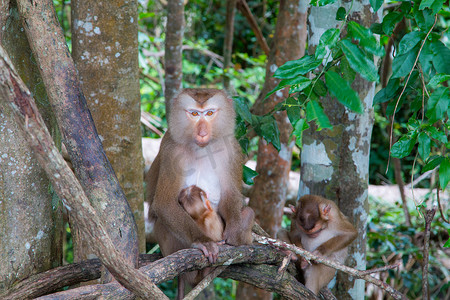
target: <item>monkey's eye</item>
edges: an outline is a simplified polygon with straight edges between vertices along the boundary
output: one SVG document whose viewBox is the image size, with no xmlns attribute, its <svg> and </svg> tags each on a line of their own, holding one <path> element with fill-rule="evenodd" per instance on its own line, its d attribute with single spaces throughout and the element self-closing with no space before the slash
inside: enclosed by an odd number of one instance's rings
<svg viewBox="0 0 450 300">
<path fill-rule="evenodd" d="M 197 111 L 192 111 L 191 114 L 193 116 L 199 116 L 199 112 Z"/>
<path fill-rule="evenodd" d="M 207 117 L 208 116 L 212 116 L 214 113 L 214 111 L 210 110 L 206 112 Z"/>
</svg>

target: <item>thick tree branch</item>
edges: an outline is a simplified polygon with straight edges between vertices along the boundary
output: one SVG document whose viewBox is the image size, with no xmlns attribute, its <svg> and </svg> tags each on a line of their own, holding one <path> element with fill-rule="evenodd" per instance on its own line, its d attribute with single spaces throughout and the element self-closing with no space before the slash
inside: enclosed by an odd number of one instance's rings
<svg viewBox="0 0 450 300">
<path fill-rule="evenodd" d="M 74 220 L 86 239 L 92 246 L 94 252 L 117 280 L 128 289 L 143 298 L 168 299 L 151 281 L 142 271 L 135 269 L 117 249 L 108 234 L 102 220 L 91 205 L 81 186 L 57 149 L 32 98 L 30 93 L 25 85 L 14 69 L 4 49 L 0 46 L 0 99 L 10 106 L 20 128 L 27 133 L 27 139 L 37 159 L 49 177 L 53 187 L 67 209 L 69 216 Z"/>
</svg>

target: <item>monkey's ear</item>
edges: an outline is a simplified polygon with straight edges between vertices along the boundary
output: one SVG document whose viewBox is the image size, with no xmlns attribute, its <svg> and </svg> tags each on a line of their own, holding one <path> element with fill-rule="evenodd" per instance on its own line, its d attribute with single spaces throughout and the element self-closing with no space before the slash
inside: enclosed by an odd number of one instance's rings
<svg viewBox="0 0 450 300">
<path fill-rule="evenodd" d="M 294 215 L 296 214 L 296 210 L 295 206 L 294 206 L 291 204 L 289 204 L 289 207 Z"/>
<path fill-rule="evenodd" d="M 320 206 L 320 210 L 322 218 L 326 220 L 328 220 L 330 217 L 331 205 L 327 204 L 321 204 Z"/>
</svg>

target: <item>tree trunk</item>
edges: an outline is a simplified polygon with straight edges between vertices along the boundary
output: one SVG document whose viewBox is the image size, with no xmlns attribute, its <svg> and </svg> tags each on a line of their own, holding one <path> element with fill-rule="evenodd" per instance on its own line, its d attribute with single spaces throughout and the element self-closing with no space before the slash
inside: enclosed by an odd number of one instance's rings
<svg viewBox="0 0 450 300">
<path fill-rule="evenodd" d="M 0 256 L 0 292 L 9 288 L 18 281 L 62 264 L 62 240 L 63 236 L 62 215 L 62 206 L 57 196 L 49 192 L 50 182 L 34 156 L 33 152 L 26 141 L 24 134 L 17 125 L 8 105 L 1 103 L 0 108 Z M 1 38 L 0 42 L 10 55 L 12 61 L 20 75 L 30 89 L 39 104 L 39 109 L 42 113 L 49 128 L 56 128 L 55 123 L 38 68 L 34 62 L 28 42 L 19 18 L 16 2 L 3 1 L 0 5 L 1 13 Z M 54 138 L 59 139 L 57 133 Z"/>
<path fill-rule="evenodd" d="M 136 267 L 139 254 L 136 225 L 128 203 L 103 149 L 79 83 L 78 75 L 64 39 L 62 31 L 56 18 L 52 1 L 48 0 L 17 0 L 21 18 L 26 25 L 24 27 L 43 80 L 67 149 L 78 179 L 97 214 L 105 223 L 105 227 L 117 250 L 127 258 L 127 262 Z"/>
<path fill-rule="evenodd" d="M 349 111 L 335 99 L 329 96 L 321 99 L 325 112 L 333 126 L 333 130 L 325 129 L 317 132 L 313 127 L 304 132 L 303 139 L 303 149 L 301 155 L 301 177 L 299 187 L 299 197 L 308 194 L 318 194 L 335 201 L 341 210 L 361 233 L 351 245 L 348 258 L 346 264 L 361 269 L 366 269 L 365 253 L 366 249 L 366 237 L 365 233 L 368 215 L 368 174 L 370 143 L 373 121 L 373 112 L 372 105 L 375 89 L 375 84 L 364 80 L 357 74 L 351 86 L 358 93 L 364 108 L 364 113 L 360 115 Z M 343 4 L 347 11 L 352 3 L 342 3 L 338 3 L 321 7 L 312 7 L 309 17 L 310 29 L 309 45 L 311 54 L 318 43 L 321 33 L 330 28 L 336 28 L 338 23 L 335 19 L 337 9 Z M 356 280 L 342 273 L 338 273 L 335 295 L 338 299 L 362 299 L 364 295 L 364 281 Z M 377 16 L 371 13 L 369 1 L 354 1 L 352 13 L 349 18 L 367 27 L 374 22 Z"/>
<path fill-rule="evenodd" d="M 137 1 L 127 1 L 127 5 L 122 5 L 124 1 L 119 0 L 104 2 L 95 2 L 75 0 L 72 3 L 72 56 L 76 65 L 83 91 L 107 156 L 110 161 L 134 215 L 138 230 L 140 252 L 145 252 L 145 233 L 143 209 L 143 165 L 140 120 L 140 103 L 138 57 L 137 24 Z M 86 258 L 84 254 L 76 260 Z"/>
<path fill-rule="evenodd" d="M 227 76 L 228 70 L 231 64 L 232 48 L 233 44 L 234 28 L 234 21 L 235 17 L 236 7 L 237 0 L 227 0 L 227 8 L 225 32 L 224 51 L 224 64 L 223 68 L 224 70 L 224 74 L 223 81 L 224 89 L 229 92 L 230 78 Z"/>
<path fill-rule="evenodd" d="M 166 114 L 170 113 L 168 107 L 170 100 L 178 94 L 182 86 L 182 46 L 185 26 L 184 13 L 185 0 L 173 0 L 168 1 L 167 10 L 166 36 L 165 39 L 165 58 L 164 62 L 165 66 L 165 89 L 164 91 L 166 107 Z"/>
<path fill-rule="evenodd" d="M 281 224 L 289 179 L 289 174 L 291 163 L 292 149 L 295 143 L 290 136 L 292 128 L 285 111 L 275 113 L 275 116 L 280 132 L 281 151 L 279 152 L 271 145 L 261 138 L 258 146 L 257 171 L 259 175 L 255 179 L 255 183 L 251 191 L 249 205 L 254 209 L 257 221 L 265 231 L 275 238 Z M 280 6 L 273 44 L 268 60 L 266 71 L 266 79 L 262 91 L 253 108 L 255 114 L 264 114 L 270 111 L 275 105 L 288 97 L 288 88 L 281 91 L 264 100 L 266 94 L 278 85 L 280 79 L 272 78 L 276 69 L 287 61 L 297 59 L 304 55 L 306 40 L 307 1 L 301 0 L 280 1 Z M 271 293 L 255 290 L 251 287 L 244 287 L 240 285 L 237 294 L 239 299 L 271 299 Z"/>
</svg>

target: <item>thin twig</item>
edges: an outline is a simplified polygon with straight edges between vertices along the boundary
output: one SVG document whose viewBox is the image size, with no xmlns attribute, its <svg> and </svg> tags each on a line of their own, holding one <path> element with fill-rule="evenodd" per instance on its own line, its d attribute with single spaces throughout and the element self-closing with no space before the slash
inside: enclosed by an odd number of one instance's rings
<svg viewBox="0 0 450 300">
<path fill-rule="evenodd" d="M 437 199 L 439 210 L 440 213 L 442 218 L 446 223 L 450 223 L 449 220 L 450 219 L 447 219 L 443 211 L 442 206 L 440 200 L 440 198 L 439 185 L 436 190 L 437 194 Z"/>
<path fill-rule="evenodd" d="M 334 261 L 315 255 L 305 250 L 279 240 L 274 239 L 260 236 L 254 233 L 253 232 L 253 236 L 256 241 L 262 244 L 271 245 L 282 249 L 286 249 L 291 251 L 303 257 L 308 261 L 314 261 L 325 265 L 353 276 L 354 277 L 359 278 L 378 286 L 387 292 L 395 299 L 399 299 L 406 300 L 406 296 L 401 293 L 386 283 L 367 274 L 361 274 L 361 270 L 357 270 L 338 263 Z"/>
<path fill-rule="evenodd" d="M 293 253 L 292 255 L 291 251 L 282 261 L 280 266 L 277 271 L 276 281 L 277 280 L 281 280 L 288 266 L 291 261 Z"/>
<path fill-rule="evenodd" d="M 384 266 L 382 267 L 370 269 L 369 270 L 359 271 L 364 275 L 369 274 L 382 272 L 388 270 L 398 268 L 400 265 L 400 263 L 396 263 L 396 264 Z"/>
<path fill-rule="evenodd" d="M 396 102 L 395 108 L 394 108 L 392 117 L 390 135 L 390 139 L 389 150 L 387 166 L 386 173 L 388 172 L 391 154 L 392 143 L 393 137 L 393 127 L 395 119 L 395 114 L 399 103 L 401 98 L 405 91 L 408 84 L 409 80 L 416 65 L 422 50 L 423 50 L 424 45 L 427 40 L 428 37 L 435 25 L 437 21 L 437 15 L 436 13 L 434 22 L 432 26 L 427 33 L 420 47 L 414 63 L 412 68 L 409 74 L 402 90 Z"/>
</svg>

